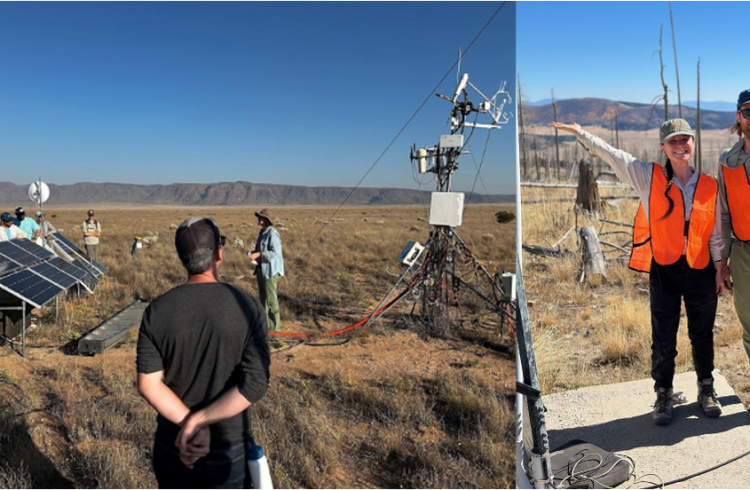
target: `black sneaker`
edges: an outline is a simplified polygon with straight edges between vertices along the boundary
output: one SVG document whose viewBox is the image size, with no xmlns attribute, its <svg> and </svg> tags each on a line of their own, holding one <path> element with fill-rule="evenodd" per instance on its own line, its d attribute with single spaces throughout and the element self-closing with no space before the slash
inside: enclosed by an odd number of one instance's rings
<svg viewBox="0 0 750 490">
<path fill-rule="evenodd" d="M 710 378 L 698 381 L 698 402 L 705 416 L 711 418 L 715 418 L 721 416 L 721 407 L 713 387 L 713 379 Z"/>
<path fill-rule="evenodd" d="M 656 391 L 657 397 L 654 407 L 653 416 L 654 423 L 657 425 L 667 425 L 671 423 L 673 402 L 672 398 L 673 394 L 673 389 L 658 388 Z"/>
</svg>

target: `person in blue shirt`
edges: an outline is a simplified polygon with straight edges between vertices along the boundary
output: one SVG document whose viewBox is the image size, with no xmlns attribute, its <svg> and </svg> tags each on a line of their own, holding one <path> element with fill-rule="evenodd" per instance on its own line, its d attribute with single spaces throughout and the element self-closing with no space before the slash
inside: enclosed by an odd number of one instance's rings
<svg viewBox="0 0 750 490">
<path fill-rule="evenodd" d="M 248 258 L 257 263 L 254 273 L 257 278 L 259 293 L 259 298 L 267 313 L 269 331 L 281 332 L 280 319 L 280 313 L 277 296 L 278 278 L 284 275 L 284 266 L 280 235 L 273 225 L 273 220 L 267 208 L 255 213 L 258 220 L 258 224 L 261 228 L 254 250 L 248 253 Z"/>
<path fill-rule="evenodd" d="M 24 208 L 20 206 L 15 209 L 16 219 L 13 220 L 13 224 L 22 230 L 30 240 L 35 241 L 39 237 L 41 229 L 34 219 L 26 219 Z"/>
</svg>

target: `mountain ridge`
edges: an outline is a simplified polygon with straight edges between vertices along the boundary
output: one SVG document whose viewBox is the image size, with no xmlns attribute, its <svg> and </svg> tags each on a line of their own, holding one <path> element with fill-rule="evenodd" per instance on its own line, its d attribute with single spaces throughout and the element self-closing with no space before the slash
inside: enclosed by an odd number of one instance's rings
<svg viewBox="0 0 750 490">
<path fill-rule="evenodd" d="M 652 129 L 659 126 L 664 115 L 663 104 L 657 104 L 652 110 L 652 105 L 648 104 L 616 101 L 599 98 L 581 98 L 579 99 L 567 99 L 556 101 L 557 120 L 563 122 L 574 122 L 584 125 L 593 125 L 607 127 L 614 123 L 616 113 L 618 124 L 620 130 L 637 130 Z M 736 120 L 734 112 L 709 110 L 701 109 L 701 129 L 725 129 L 734 124 Z M 552 103 L 538 106 L 522 104 L 524 124 L 547 125 L 554 120 Z M 695 122 L 697 110 L 683 104 L 682 111 L 682 116 L 695 128 Z M 679 117 L 677 105 L 669 104 L 669 119 Z"/>
<path fill-rule="evenodd" d="M 353 188 L 328 186 L 314 187 L 271 184 L 258 184 L 244 181 L 202 184 L 196 183 L 148 184 L 100 183 L 84 182 L 66 185 L 48 184 L 50 188 L 50 199 L 47 204 L 58 205 L 131 204 L 209 206 L 276 205 L 338 205 L 351 194 L 346 205 L 388 205 L 429 204 L 431 191 L 391 188 Z M 28 186 L 7 182 L 0 182 L 0 203 L 16 206 L 28 202 Z M 502 194 L 486 195 L 475 192 L 468 202 L 475 203 L 513 202 L 516 196 Z"/>
</svg>

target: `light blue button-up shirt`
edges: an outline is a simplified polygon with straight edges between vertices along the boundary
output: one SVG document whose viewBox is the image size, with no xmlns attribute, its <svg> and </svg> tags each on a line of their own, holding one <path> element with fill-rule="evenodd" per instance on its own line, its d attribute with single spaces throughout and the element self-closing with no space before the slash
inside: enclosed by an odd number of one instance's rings
<svg viewBox="0 0 750 490">
<path fill-rule="evenodd" d="M 284 264 L 280 236 L 277 230 L 270 226 L 260 231 L 256 245 L 256 252 L 261 252 L 261 270 L 264 278 L 269 279 L 275 275 L 284 276 Z"/>
</svg>

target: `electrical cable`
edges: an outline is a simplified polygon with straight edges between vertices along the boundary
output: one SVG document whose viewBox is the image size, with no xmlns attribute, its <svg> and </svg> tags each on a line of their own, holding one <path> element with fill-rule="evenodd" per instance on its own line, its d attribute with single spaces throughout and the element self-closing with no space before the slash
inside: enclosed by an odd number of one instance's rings
<svg viewBox="0 0 750 490">
<path fill-rule="evenodd" d="M 715 470 L 740 459 L 750 455 L 750 451 L 741 454 L 740 455 L 718 464 L 712 467 L 702 471 L 683 477 L 663 483 L 660 485 L 655 485 L 648 487 L 643 487 L 647 489 L 660 488 L 689 480 L 710 472 Z"/>
<path fill-rule="evenodd" d="M 469 198 L 467 199 L 465 204 L 464 209 L 465 210 L 473 195 L 476 185 L 478 178 L 479 178 L 487 150 L 490 137 L 491 131 L 488 131 L 486 141 L 485 139 L 485 144 L 477 171 Z"/>
<path fill-rule="evenodd" d="M 384 149 L 369 168 L 364 175 L 346 197 L 343 202 L 339 205 L 331 216 L 308 243 L 308 247 L 320 234 L 331 220 L 349 199 L 365 179 L 404 131 L 433 95 L 459 62 L 459 57 L 451 66 L 444 75 L 419 106 Z M 463 53 L 465 55 L 479 38 L 499 12 L 500 12 L 507 2 L 503 1 L 469 44 Z"/>
<path fill-rule="evenodd" d="M 354 330 L 368 323 L 371 319 L 375 319 L 383 313 L 394 304 L 403 297 L 417 284 L 418 280 L 421 276 L 421 272 L 416 275 L 408 286 L 392 300 L 381 307 L 371 314 L 363 318 L 356 323 L 341 329 L 323 334 L 324 337 L 328 337 L 340 335 Z M 304 339 L 318 337 L 314 334 L 277 332 L 269 332 L 269 336 L 281 337 L 298 338 Z"/>
</svg>

